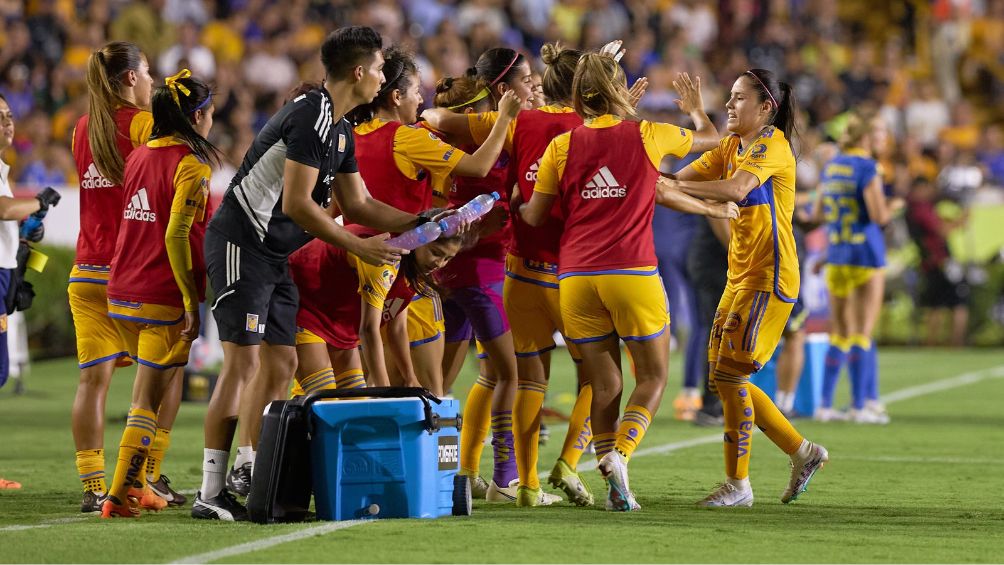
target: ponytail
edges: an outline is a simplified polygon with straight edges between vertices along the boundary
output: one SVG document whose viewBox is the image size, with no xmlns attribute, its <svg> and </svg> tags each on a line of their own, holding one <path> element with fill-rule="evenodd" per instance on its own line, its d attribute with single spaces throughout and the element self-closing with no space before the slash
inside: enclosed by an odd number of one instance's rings
<svg viewBox="0 0 1004 565">
<path fill-rule="evenodd" d="M 92 53 L 88 58 L 86 77 L 89 94 L 89 111 L 87 135 L 95 165 L 101 174 L 115 185 L 121 185 L 124 174 L 124 159 L 118 148 L 117 140 L 120 135 L 115 120 L 115 110 L 119 107 L 137 107 L 121 96 L 122 76 L 128 71 L 138 71 L 143 59 L 143 55 L 135 44 L 124 42 L 113 42 Z"/>
<path fill-rule="evenodd" d="M 582 54 L 579 50 L 563 48 L 559 43 L 555 42 L 544 45 L 541 49 L 541 58 L 546 67 L 542 76 L 542 87 L 546 99 L 556 103 L 571 104 L 572 98 L 572 86 L 577 65 Z"/>
<path fill-rule="evenodd" d="M 460 77 L 447 77 L 440 79 L 437 83 L 433 103 L 435 107 L 448 109 L 461 114 L 468 108 L 473 108 L 476 112 L 477 106 L 485 102 L 490 102 L 487 86 L 484 82 L 472 75 L 467 75 Z"/>
<path fill-rule="evenodd" d="M 206 83 L 191 76 L 191 72 L 186 69 L 171 77 L 165 79 L 165 85 L 155 88 L 152 97 L 152 110 L 154 122 L 150 139 L 164 138 L 173 136 L 183 141 L 197 158 L 206 163 L 213 162 L 218 168 L 222 162 L 221 152 L 210 142 L 194 129 L 195 112 L 199 110 L 207 111 L 212 105 L 212 93 Z"/>
<path fill-rule="evenodd" d="M 609 114 L 621 117 L 635 117 L 636 113 L 626 86 L 626 77 L 618 62 L 610 55 L 591 52 L 582 55 L 577 64 L 572 85 L 572 100 L 575 111 L 584 119 Z"/>
<path fill-rule="evenodd" d="M 781 130 L 790 143 L 794 143 L 794 137 L 798 136 L 796 121 L 798 110 L 792 87 L 787 83 L 779 81 L 774 73 L 768 70 L 759 68 L 746 71 L 744 74 L 750 77 L 750 81 L 758 93 L 760 103 L 769 100 L 774 111 L 768 123 Z"/>
<path fill-rule="evenodd" d="M 367 104 L 359 105 L 348 113 L 347 118 L 353 125 L 358 125 L 372 120 L 379 109 L 389 109 L 391 102 L 391 94 L 396 90 L 402 93 L 411 87 L 413 78 L 417 75 L 417 68 L 413 55 L 397 46 L 390 46 L 383 51 L 384 60 L 383 73 L 385 81 L 372 101 Z"/>
</svg>

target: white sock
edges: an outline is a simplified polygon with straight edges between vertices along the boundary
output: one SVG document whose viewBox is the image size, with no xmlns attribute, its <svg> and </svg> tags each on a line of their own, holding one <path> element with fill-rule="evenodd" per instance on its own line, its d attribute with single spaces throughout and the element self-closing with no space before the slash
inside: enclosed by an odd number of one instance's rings
<svg viewBox="0 0 1004 565">
<path fill-rule="evenodd" d="M 793 408 L 794 400 L 795 400 L 793 392 L 777 391 L 776 395 L 778 408 L 783 412 L 790 412 Z"/>
<path fill-rule="evenodd" d="M 700 390 L 695 387 L 685 387 L 683 390 L 684 396 L 691 398 L 696 398 L 701 396 Z"/>
<path fill-rule="evenodd" d="M 727 478 L 728 482 L 734 486 L 737 489 L 741 491 L 746 491 L 751 489 L 749 477 L 743 479 L 739 479 Z"/>
<path fill-rule="evenodd" d="M 254 451 L 252 446 L 238 446 L 237 455 L 233 466 L 236 470 L 246 463 L 251 463 L 253 467 L 254 459 Z"/>
<path fill-rule="evenodd" d="M 803 439 L 803 441 L 797 450 L 791 456 L 792 460 L 796 459 L 803 460 L 807 458 L 811 455 L 811 448 L 812 444 L 807 439 Z"/>
<path fill-rule="evenodd" d="M 216 497 L 221 492 L 225 485 L 225 479 L 229 457 L 229 451 L 209 449 L 204 449 L 203 474 L 203 480 L 201 490 L 201 498 L 204 500 Z"/>
</svg>

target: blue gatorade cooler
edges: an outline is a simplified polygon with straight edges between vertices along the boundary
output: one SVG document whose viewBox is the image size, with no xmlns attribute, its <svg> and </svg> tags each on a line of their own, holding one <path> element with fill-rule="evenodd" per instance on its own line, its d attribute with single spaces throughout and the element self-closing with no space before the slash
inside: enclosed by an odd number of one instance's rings
<svg viewBox="0 0 1004 565">
<path fill-rule="evenodd" d="M 458 476 L 460 427 L 459 402 L 453 399 L 438 399 L 423 389 L 382 389 L 356 389 L 359 395 L 382 396 L 376 391 L 394 391 L 394 396 L 404 396 L 403 391 L 414 391 L 409 398 L 370 398 L 314 402 L 312 409 L 311 453 L 316 514 L 319 519 L 340 520 L 366 518 L 436 518 L 443 515 L 470 515 L 470 487 L 466 477 Z"/>
</svg>

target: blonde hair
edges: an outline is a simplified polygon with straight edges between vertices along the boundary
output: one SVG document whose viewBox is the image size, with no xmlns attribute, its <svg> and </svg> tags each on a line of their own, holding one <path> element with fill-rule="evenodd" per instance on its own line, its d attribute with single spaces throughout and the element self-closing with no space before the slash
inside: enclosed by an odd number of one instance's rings
<svg viewBox="0 0 1004 565">
<path fill-rule="evenodd" d="M 114 115 L 117 108 L 122 106 L 137 107 L 123 98 L 120 92 L 121 82 L 123 74 L 130 70 L 137 71 L 144 57 L 136 45 L 126 42 L 111 42 L 90 55 L 87 64 L 86 80 L 89 92 L 89 112 L 87 134 L 95 165 L 101 174 L 114 184 L 122 185 L 124 173 L 124 159 L 118 148 L 117 141 L 119 134 Z"/>
<path fill-rule="evenodd" d="M 872 133 L 878 114 L 870 110 L 858 110 L 851 113 L 847 119 L 845 129 L 839 144 L 841 149 L 845 150 L 861 146 L 862 140 Z"/>
<path fill-rule="evenodd" d="M 572 98 L 572 86 L 578 62 L 582 55 L 581 51 L 562 47 L 559 42 L 555 42 L 543 45 L 540 52 L 542 62 L 546 65 L 542 77 L 542 87 L 545 97 L 553 102 L 569 103 Z"/>
<path fill-rule="evenodd" d="M 583 118 L 588 118 L 609 114 L 622 117 L 632 117 L 636 116 L 626 84 L 626 77 L 618 62 L 608 55 L 597 53 L 585 53 L 580 58 L 576 68 L 572 85 L 572 100 L 575 111 Z"/>
</svg>

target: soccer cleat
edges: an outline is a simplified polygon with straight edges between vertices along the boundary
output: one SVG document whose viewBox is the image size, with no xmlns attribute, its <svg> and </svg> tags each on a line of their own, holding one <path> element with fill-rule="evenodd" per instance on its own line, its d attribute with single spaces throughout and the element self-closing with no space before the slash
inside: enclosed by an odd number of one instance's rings
<svg viewBox="0 0 1004 565">
<path fill-rule="evenodd" d="M 471 492 L 472 498 L 481 500 L 485 499 L 489 486 L 486 480 L 479 475 L 470 476 Z"/>
<path fill-rule="evenodd" d="M 171 481 L 166 475 L 162 474 L 157 481 L 152 482 L 148 480 L 147 483 L 148 487 L 156 494 L 167 502 L 169 506 L 183 506 L 187 501 L 187 497 L 172 489 L 170 485 Z"/>
<path fill-rule="evenodd" d="M 796 500 L 801 493 L 805 491 L 814 474 L 828 462 L 828 453 L 826 449 L 804 439 L 802 444 L 797 452 L 791 456 L 791 476 L 788 485 L 782 494 L 781 501 L 786 504 Z"/>
<path fill-rule="evenodd" d="M 235 494 L 242 496 L 247 496 L 250 491 L 252 468 L 252 463 L 248 462 L 236 468 L 231 468 L 226 478 L 226 488 Z"/>
<path fill-rule="evenodd" d="M 500 487 L 493 479 L 489 485 L 486 493 L 485 500 L 492 502 L 513 502 L 516 498 L 519 479 L 517 478 L 511 481 L 507 487 Z"/>
<path fill-rule="evenodd" d="M 718 485 L 714 491 L 698 503 L 698 506 L 707 507 L 752 507 L 754 500 L 753 493 L 750 487 L 748 479 L 742 481 L 744 488 L 735 486 L 733 483 L 727 481 Z"/>
<path fill-rule="evenodd" d="M 549 506 L 557 502 L 563 501 L 561 497 L 553 494 L 545 493 L 541 488 L 533 489 L 523 486 L 517 487 L 516 505 L 519 507 Z"/>
<path fill-rule="evenodd" d="M 22 487 L 21 483 L 1 478 L 0 479 L 0 490 L 10 489 L 9 490 L 21 489 Z"/>
<path fill-rule="evenodd" d="M 580 506 L 588 506 L 592 505 L 594 501 L 594 497 L 588 487 L 577 472 L 570 467 L 564 460 L 559 459 L 552 470 L 548 479 L 548 483 L 553 487 L 563 491 L 568 497 L 568 501 Z"/>
<path fill-rule="evenodd" d="M 101 513 L 100 517 L 104 519 L 111 518 L 138 518 L 140 515 L 140 510 L 138 506 L 138 501 L 132 496 L 127 497 L 127 501 L 123 503 L 111 495 L 105 497 L 101 509 Z"/>
<path fill-rule="evenodd" d="M 226 521 L 248 521 L 248 516 L 246 508 L 238 502 L 234 495 L 224 488 L 217 496 L 209 499 L 203 499 L 200 492 L 198 492 L 192 506 L 191 517 L 201 519 L 212 519 Z"/>
<path fill-rule="evenodd" d="M 168 506 L 168 501 L 154 493 L 152 489 L 148 486 L 138 486 L 138 482 L 137 485 L 129 489 L 128 494 L 129 497 L 138 500 L 139 507 L 152 511 L 160 511 Z"/>
<path fill-rule="evenodd" d="M 616 511 L 631 511 L 641 509 L 629 488 L 629 484 L 626 458 L 615 449 L 603 457 L 600 461 L 598 467 L 602 475 L 608 484 L 608 493 L 606 509 Z"/>
<path fill-rule="evenodd" d="M 859 424 L 886 425 L 890 422 L 888 415 L 865 407 L 864 409 L 858 410 L 853 409 L 849 412 L 848 417 L 849 421 Z"/>
<path fill-rule="evenodd" d="M 848 419 L 848 415 L 845 413 L 837 411 L 832 408 L 819 407 L 816 411 L 813 417 L 814 420 L 820 422 L 845 421 Z"/>
<path fill-rule="evenodd" d="M 685 392 L 681 391 L 673 401 L 674 413 L 674 419 L 682 421 L 694 421 L 698 412 L 702 407 L 702 398 Z"/>
<path fill-rule="evenodd" d="M 107 497 L 106 493 L 98 494 L 92 491 L 85 491 L 81 503 L 81 513 L 88 513 L 101 512 L 104 503 Z"/>
</svg>

